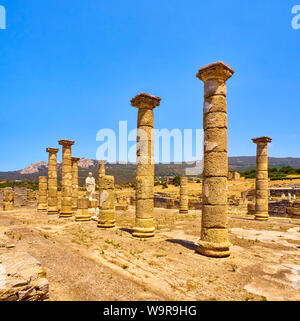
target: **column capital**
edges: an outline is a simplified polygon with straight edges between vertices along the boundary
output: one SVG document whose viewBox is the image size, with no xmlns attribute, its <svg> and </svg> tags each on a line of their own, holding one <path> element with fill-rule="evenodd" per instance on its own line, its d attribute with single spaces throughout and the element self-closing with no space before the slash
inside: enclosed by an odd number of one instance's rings
<svg viewBox="0 0 300 321">
<path fill-rule="evenodd" d="M 131 100 L 131 104 L 133 107 L 147 109 L 152 109 L 160 105 L 161 98 L 159 97 L 144 93 L 140 93 L 132 99 Z"/>
<path fill-rule="evenodd" d="M 46 152 L 51 153 L 55 153 L 56 154 L 59 150 L 59 148 L 54 148 L 48 147 L 47 149 L 46 147 Z"/>
<path fill-rule="evenodd" d="M 71 158 L 72 162 L 77 162 L 82 158 L 73 157 Z"/>
<path fill-rule="evenodd" d="M 63 146 L 70 146 L 74 145 L 75 141 L 71 140 L 64 139 L 60 140 L 59 139 L 58 143 Z"/>
<path fill-rule="evenodd" d="M 226 81 L 230 78 L 231 78 L 234 73 L 235 72 L 233 68 L 221 61 L 217 61 L 219 62 L 212 63 L 200 68 L 196 76 L 198 78 L 204 82 L 211 79 L 220 79 L 225 82 Z"/>
<path fill-rule="evenodd" d="M 267 136 L 264 136 L 255 138 L 252 139 L 253 143 L 258 144 L 267 144 L 272 142 L 272 138 Z"/>
<path fill-rule="evenodd" d="M 108 162 L 106 160 L 98 160 L 98 165 L 104 165 Z"/>
</svg>

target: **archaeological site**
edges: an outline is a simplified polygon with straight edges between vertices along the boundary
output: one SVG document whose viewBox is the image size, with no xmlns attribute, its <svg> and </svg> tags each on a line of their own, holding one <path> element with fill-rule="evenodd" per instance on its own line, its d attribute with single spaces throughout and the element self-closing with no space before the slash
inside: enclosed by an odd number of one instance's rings
<svg viewBox="0 0 300 321">
<path fill-rule="evenodd" d="M 293 54 L 285 52 L 286 39 L 299 38 L 300 32 L 288 25 L 291 30 L 271 30 L 265 21 L 256 16 L 259 30 L 252 30 L 245 22 L 227 21 L 237 19 L 234 0 L 225 5 L 219 1 L 219 11 L 210 3 L 190 1 L 191 8 L 182 2 L 167 9 L 161 2 L 154 1 L 157 6 L 135 1 L 117 8 L 107 1 L 102 5 L 88 1 L 83 11 L 75 4 L 72 12 L 65 4 L 55 2 L 53 16 L 61 25 L 46 26 L 45 22 L 49 17 L 40 5 L 35 9 L 28 5 L 28 12 L 40 13 L 27 28 L 41 31 L 17 31 L 18 16 L 12 16 L 0 34 L 3 38 L 4 61 L 0 73 L 7 74 L 2 88 L 3 118 L 0 122 L 2 151 L 0 162 L 0 301 L 272 301 L 300 301 L 300 183 L 299 102 L 300 68 Z M 241 15 L 252 16 L 258 12 L 240 5 Z M 11 15 L 17 9 L 29 19 L 18 5 L 7 5 Z M 300 53 L 295 40 L 288 50 Z M 216 26 L 212 26 L 212 11 L 216 14 Z M 277 44 L 275 32 L 284 34 Z M 282 4 L 276 13 L 289 9 Z M 255 0 L 253 6 L 263 8 Z"/>
</svg>

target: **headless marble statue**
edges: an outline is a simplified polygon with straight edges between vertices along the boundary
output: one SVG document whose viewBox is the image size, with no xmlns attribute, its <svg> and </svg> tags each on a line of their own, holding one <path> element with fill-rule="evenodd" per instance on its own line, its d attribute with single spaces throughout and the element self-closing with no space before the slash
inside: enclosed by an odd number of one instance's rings
<svg viewBox="0 0 300 321">
<path fill-rule="evenodd" d="M 95 188 L 96 186 L 95 179 L 90 171 L 88 178 L 87 176 L 86 181 L 87 196 L 90 201 L 95 200 Z"/>
</svg>

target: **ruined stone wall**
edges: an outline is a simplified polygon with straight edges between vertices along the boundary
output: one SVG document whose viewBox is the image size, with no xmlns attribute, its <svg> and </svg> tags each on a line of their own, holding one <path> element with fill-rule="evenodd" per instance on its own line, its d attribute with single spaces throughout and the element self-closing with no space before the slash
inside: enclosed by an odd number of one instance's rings
<svg viewBox="0 0 300 321">
<path fill-rule="evenodd" d="M 269 202 L 269 214 L 270 216 L 281 217 L 288 217 L 288 215 L 286 212 L 286 207 L 290 206 L 289 205 L 289 201 L 287 200 L 282 200 L 278 202 Z"/>
<path fill-rule="evenodd" d="M 285 194 L 287 197 L 289 192 L 292 195 L 300 196 L 300 188 L 290 189 L 292 188 L 271 188 L 270 191 L 270 195 L 272 196 L 276 196 L 281 197 L 282 194 Z"/>
</svg>

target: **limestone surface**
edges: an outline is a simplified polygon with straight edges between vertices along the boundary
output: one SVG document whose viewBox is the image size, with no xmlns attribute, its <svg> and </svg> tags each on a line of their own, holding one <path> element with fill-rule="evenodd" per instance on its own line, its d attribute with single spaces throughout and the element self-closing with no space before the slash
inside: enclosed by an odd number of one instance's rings
<svg viewBox="0 0 300 321">
<path fill-rule="evenodd" d="M 180 208 L 179 213 L 182 214 L 187 214 L 189 209 L 188 188 L 188 182 L 187 177 L 181 177 L 180 180 Z"/>
<path fill-rule="evenodd" d="M 138 130 L 137 137 L 137 159 L 136 182 L 136 221 L 132 236 L 143 238 L 153 237 L 155 230 L 153 217 L 154 203 L 154 148 L 153 129 L 154 125 L 153 118 L 153 109 L 160 105 L 161 98 L 144 93 L 142 93 L 131 99 L 131 106 L 138 108 L 138 117 L 137 126 Z"/>
<path fill-rule="evenodd" d="M 115 227 L 115 207 L 114 202 L 115 198 L 114 183 L 114 178 L 115 177 L 106 175 L 102 177 L 101 184 L 101 192 L 102 190 L 100 197 L 100 209 L 98 219 L 98 227 L 103 228 L 111 228 Z"/>
<path fill-rule="evenodd" d="M 70 140 L 60 140 L 59 143 L 63 147 L 62 152 L 62 189 L 61 204 L 60 217 L 65 218 L 73 216 L 73 211 L 72 207 L 73 203 L 72 196 L 72 165 L 71 146 L 74 145 L 74 141 Z"/>
<path fill-rule="evenodd" d="M 40 262 L 26 252 L 17 250 L 13 248 L 0 253 L 0 301 L 43 301 L 49 299 L 49 284 L 46 277 L 46 273 L 41 266 Z"/>
<path fill-rule="evenodd" d="M 57 184 L 57 152 L 60 150 L 57 148 L 48 148 L 45 150 L 49 153 L 48 170 L 48 204 L 47 211 L 49 215 L 56 214 L 59 212 L 58 207 Z"/>
<path fill-rule="evenodd" d="M 268 205 L 269 200 L 268 181 L 268 143 L 272 143 L 272 138 L 265 136 L 261 137 L 255 138 L 251 140 L 257 145 L 256 164 L 256 198 L 255 219 L 257 220 L 264 221 L 268 220 L 269 216 Z"/>
<path fill-rule="evenodd" d="M 72 205 L 73 211 L 76 211 L 77 207 L 78 197 L 78 162 L 80 159 L 81 158 L 72 157 L 72 196 Z"/>
<path fill-rule="evenodd" d="M 202 67 L 197 74 L 197 77 L 204 82 L 204 100 L 203 113 L 204 135 L 204 164 L 202 192 L 203 203 L 202 208 L 202 220 L 201 239 L 197 251 L 205 256 L 218 257 L 226 257 L 230 255 L 230 244 L 228 240 L 227 215 L 227 190 L 228 168 L 227 143 L 227 108 L 226 97 L 227 93 L 226 86 L 226 81 L 233 75 L 234 70 L 223 62 L 219 61 Z"/>
</svg>

